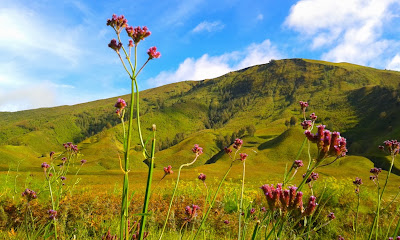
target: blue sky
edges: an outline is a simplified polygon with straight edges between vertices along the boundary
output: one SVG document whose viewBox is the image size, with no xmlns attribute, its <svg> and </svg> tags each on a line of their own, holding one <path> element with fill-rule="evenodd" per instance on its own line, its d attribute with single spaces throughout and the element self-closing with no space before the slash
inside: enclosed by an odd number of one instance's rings
<svg viewBox="0 0 400 240">
<path fill-rule="evenodd" d="M 115 52 L 106 46 L 116 34 L 105 23 L 113 14 L 124 15 L 131 26 L 147 26 L 153 34 L 139 44 L 139 66 L 147 59 L 146 49 L 156 45 L 162 55 L 160 59 L 152 60 L 139 76 L 139 85 L 142 90 L 174 82 L 186 80 L 198 80 L 216 77 L 231 71 L 281 58 L 303 58 L 318 59 L 336 62 L 349 62 L 384 69 L 400 70 L 400 0 L 229 0 L 151 1 L 57 0 L 0 0 L 0 111 L 15 111 L 27 109 L 80 103 L 129 93 L 130 81 Z M 123 31 L 123 41 L 127 45 L 128 39 Z"/>
</svg>

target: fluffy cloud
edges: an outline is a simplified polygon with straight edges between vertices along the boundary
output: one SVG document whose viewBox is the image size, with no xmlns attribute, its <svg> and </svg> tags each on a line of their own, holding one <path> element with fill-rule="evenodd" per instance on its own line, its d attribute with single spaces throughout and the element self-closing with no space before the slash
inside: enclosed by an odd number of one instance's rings
<svg viewBox="0 0 400 240">
<path fill-rule="evenodd" d="M 325 60 L 338 62 L 343 61 L 380 67 L 377 58 L 382 58 L 382 55 L 388 54 L 389 48 L 393 44 L 393 40 L 386 39 L 384 35 L 384 29 L 388 26 L 384 26 L 394 21 L 394 9 L 399 6 L 399 2 L 395 0 L 337 0 L 333 1 L 319 0 L 301 0 L 291 7 L 290 13 L 284 24 L 290 28 L 296 30 L 302 35 L 303 39 L 311 39 L 312 42 L 310 46 L 313 50 L 324 48 L 322 58 Z"/>
<path fill-rule="evenodd" d="M 206 54 L 197 59 L 192 58 L 188 58 L 183 61 L 175 71 L 163 71 L 155 77 L 148 80 L 150 86 L 159 86 L 175 82 L 190 80 L 199 80 L 217 77 L 227 73 L 233 71 L 254 65 L 267 63 L 269 60 L 282 58 L 282 54 L 278 51 L 276 47 L 271 44 L 270 40 L 268 39 L 259 44 L 252 44 L 242 51 L 236 51 L 217 56 L 210 56 Z"/>
<path fill-rule="evenodd" d="M 395 57 L 392 58 L 388 64 L 386 68 L 388 69 L 400 71 L 400 55 L 398 54 L 396 54 Z"/>
<path fill-rule="evenodd" d="M 195 27 L 192 31 L 193 33 L 204 32 L 202 31 L 212 32 L 221 30 L 224 28 L 224 24 L 222 22 L 218 21 L 211 22 L 205 21 L 203 21 Z"/>
</svg>

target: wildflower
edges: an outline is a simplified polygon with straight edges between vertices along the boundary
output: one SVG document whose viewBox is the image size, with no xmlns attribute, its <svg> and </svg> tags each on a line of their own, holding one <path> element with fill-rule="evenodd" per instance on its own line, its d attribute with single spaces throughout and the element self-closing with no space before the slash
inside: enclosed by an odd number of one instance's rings
<svg viewBox="0 0 400 240">
<path fill-rule="evenodd" d="M 52 209 L 51 209 L 46 212 L 50 215 L 49 218 L 50 220 L 54 220 L 55 219 L 57 215 L 57 211 L 56 211 Z"/>
<path fill-rule="evenodd" d="M 301 105 L 301 110 L 304 111 L 305 111 L 305 109 L 309 106 L 308 102 L 299 101 L 300 107 Z"/>
<path fill-rule="evenodd" d="M 384 150 L 386 149 L 390 154 L 395 156 L 399 153 L 400 147 L 400 142 L 399 142 L 396 140 L 388 140 L 384 141 L 384 146 L 379 146 L 380 149 Z"/>
<path fill-rule="evenodd" d="M 310 119 L 313 121 L 315 121 L 317 119 L 317 115 L 316 117 L 315 113 L 313 113 L 310 115 Z"/>
<path fill-rule="evenodd" d="M 239 150 L 243 144 L 243 140 L 242 140 L 238 138 L 235 140 L 233 147 L 234 147 L 234 148 Z"/>
<path fill-rule="evenodd" d="M 125 19 L 124 15 L 118 16 L 115 14 L 113 14 L 111 19 L 108 19 L 107 22 L 107 26 L 110 26 L 115 29 L 115 31 L 119 34 L 123 28 L 127 27 L 127 19 Z"/>
<path fill-rule="evenodd" d="M 262 207 L 261 210 L 262 212 L 266 212 L 266 208 L 264 207 Z"/>
<path fill-rule="evenodd" d="M 345 240 L 344 237 L 343 238 L 340 234 L 338 237 L 338 240 Z"/>
<path fill-rule="evenodd" d="M 145 25 L 142 29 L 140 26 L 139 26 L 135 28 L 131 26 L 127 26 L 126 29 L 126 33 L 127 31 L 128 36 L 132 38 L 135 44 L 137 44 L 142 40 L 143 40 L 147 37 L 151 35 L 151 33 Z"/>
<path fill-rule="evenodd" d="M 245 153 L 240 153 L 239 156 L 240 156 L 240 160 L 242 161 L 246 160 L 246 159 L 248 155 Z"/>
<path fill-rule="evenodd" d="M 192 152 L 195 153 L 197 154 L 195 155 L 201 155 L 203 152 L 203 148 L 199 147 L 198 143 L 197 145 L 196 143 L 192 149 Z"/>
<path fill-rule="evenodd" d="M 61 176 L 60 178 L 62 181 L 66 180 L 66 177 L 65 176 Z"/>
<path fill-rule="evenodd" d="M 45 162 L 44 161 L 41 165 L 41 166 L 44 170 L 45 171 L 51 166 Z"/>
<path fill-rule="evenodd" d="M 30 202 L 32 200 L 37 198 L 36 192 L 32 190 L 27 188 L 21 195 L 22 197 L 26 197 L 28 202 Z"/>
<path fill-rule="evenodd" d="M 225 220 L 224 222 L 226 225 L 230 223 L 229 220 Z"/>
<path fill-rule="evenodd" d="M 312 126 L 312 121 L 310 120 L 304 120 L 301 124 L 302 127 L 304 127 L 302 128 L 306 130 L 311 128 Z"/>
<path fill-rule="evenodd" d="M 353 184 L 357 187 L 356 188 L 355 192 L 358 193 L 359 193 L 359 188 L 363 183 L 362 184 L 362 179 L 357 177 L 356 178 L 354 182 L 353 180 Z"/>
<path fill-rule="evenodd" d="M 308 204 L 303 214 L 304 216 L 308 216 L 312 214 L 314 211 L 317 205 L 316 201 L 316 197 L 314 196 L 310 196 Z"/>
<path fill-rule="evenodd" d="M 122 44 L 120 41 L 118 44 L 116 39 L 112 39 L 108 45 L 108 47 L 109 47 L 115 51 L 119 54 L 119 50 L 121 49 L 122 45 Z"/>
<path fill-rule="evenodd" d="M 50 172 L 48 176 L 51 177 L 54 175 L 51 173 Z"/>
<path fill-rule="evenodd" d="M 156 58 L 160 58 L 161 55 L 160 52 L 157 52 L 157 48 L 154 46 L 150 48 L 149 49 L 147 52 L 147 53 L 149 56 L 149 60 Z"/>
<path fill-rule="evenodd" d="M 83 159 L 80 161 L 83 166 L 87 161 L 88 160 Z"/>
<path fill-rule="evenodd" d="M 50 151 L 50 158 L 52 159 L 55 153 L 53 150 L 51 153 Z"/>
<path fill-rule="evenodd" d="M 198 177 L 198 179 L 203 181 L 203 183 L 206 179 L 206 175 L 202 173 L 200 173 Z"/>
<path fill-rule="evenodd" d="M 335 132 L 331 133 L 330 131 L 325 129 L 325 125 L 319 125 L 318 127 L 317 134 L 312 134 L 310 130 L 306 130 L 304 133 L 309 141 L 317 144 L 318 150 L 319 148 L 320 153 L 316 161 L 320 161 L 329 156 L 334 156 L 338 158 L 346 156 L 347 150 L 346 146 L 347 144 L 345 138 L 341 137 L 339 132 Z"/>
<path fill-rule="evenodd" d="M 282 184 L 277 184 L 276 189 L 272 184 L 270 185 L 265 184 L 261 188 L 266 196 L 269 207 L 273 212 L 276 209 L 280 209 L 284 211 L 289 210 L 296 210 L 303 213 L 303 203 L 302 199 L 303 193 L 301 192 L 297 192 L 297 188 L 293 186 L 289 187 L 290 188 L 282 191 Z M 265 212 L 265 207 L 264 210 Z"/>
<path fill-rule="evenodd" d="M 118 98 L 117 103 L 116 101 L 115 107 L 121 111 L 122 110 L 126 107 L 127 104 L 126 104 L 125 100 L 121 99 L 123 98 Z"/>
<path fill-rule="evenodd" d="M 334 220 L 336 217 L 333 212 L 330 212 L 328 215 L 328 219 L 330 220 Z"/>
<path fill-rule="evenodd" d="M 233 150 L 227 147 L 224 148 L 225 153 L 230 154 L 232 151 Z"/>
<path fill-rule="evenodd" d="M 303 160 L 296 160 L 294 161 L 292 167 L 293 165 L 293 168 L 297 169 L 304 166 L 303 162 L 301 161 Z"/>
<path fill-rule="evenodd" d="M 64 162 L 66 162 L 67 158 L 65 157 L 64 156 L 61 160 Z"/>
<path fill-rule="evenodd" d="M 168 175 L 173 173 L 172 168 L 172 167 L 170 164 L 168 167 L 164 167 L 164 171 L 165 175 Z"/>
<path fill-rule="evenodd" d="M 250 214 L 254 214 L 256 210 L 254 209 L 256 208 L 252 208 L 250 211 Z"/>
<path fill-rule="evenodd" d="M 194 218 L 197 216 L 197 210 L 199 210 L 200 209 L 198 205 L 194 205 L 194 204 L 190 207 L 191 206 L 186 206 L 185 208 L 185 212 L 187 216 L 186 220 L 189 222 Z"/>
<path fill-rule="evenodd" d="M 117 235 L 111 235 L 110 230 L 108 230 L 108 232 L 102 236 L 102 240 L 115 240 L 117 239 Z"/>
<path fill-rule="evenodd" d="M 307 177 L 306 183 L 310 183 L 312 181 L 316 181 L 319 177 L 318 173 L 312 172 L 308 178 Z M 303 179 L 306 175 L 307 174 L 303 174 Z"/>
<path fill-rule="evenodd" d="M 129 39 L 129 42 L 128 47 L 133 47 L 134 45 L 133 44 L 133 40 L 131 39 Z"/>
<path fill-rule="evenodd" d="M 375 168 L 377 167 L 373 168 L 370 170 L 370 173 L 374 174 L 374 176 L 378 176 L 379 174 L 382 170 L 381 168 Z"/>
</svg>

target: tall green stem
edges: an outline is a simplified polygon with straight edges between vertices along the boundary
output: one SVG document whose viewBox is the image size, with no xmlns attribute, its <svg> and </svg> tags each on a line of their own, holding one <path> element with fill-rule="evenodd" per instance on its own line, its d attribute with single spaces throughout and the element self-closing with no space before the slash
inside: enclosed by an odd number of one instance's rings
<svg viewBox="0 0 400 240">
<path fill-rule="evenodd" d="M 355 240 L 357 239 L 357 235 L 358 229 L 357 230 L 358 224 L 359 209 L 360 203 L 360 195 L 361 194 L 357 193 L 358 198 L 357 205 L 356 216 L 355 221 L 355 225 L 354 225 L 355 227 L 354 232 L 355 230 L 354 239 Z"/>
<path fill-rule="evenodd" d="M 45 176 L 48 182 L 49 190 L 51 198 L 52 208 L 53 210 L 57 210 L 56 209 L 54 201 L 53 192 L 52 193 L 51 183 L 50 179 L 46 173 L 45 171 Z M 56 218 L 53 219 L 54 232 L 55 232 L 54 234 L 56 240 L 57 238 L 57 233 Z"/>
<path fill-rule="evenodd" d="M 244 189 L 245 173 L 245 160 L 243 160 L 243 171 L 242 184 L 241 193 L 239 215 L 239 223 L 238 236 L 238 240 L 240 240 L 241 234 L 241 220 L 243 209 L 243 201 Z"/>
<path fill-rule="evenodd" d="M 149 169 L 147 183 L 145 195 L 145 199 L 143 207 L 142 216 L 139 234 L 139 239 L 143 239 L 145 226 L 146 222 L 148 208 L 150 197 L 152 178 L 154 166 L 155 143 L 155 138 L 156 132 L 154 128 L 153 130 L 153 134 L 152 145 L 151 156 L 149 165 Z"/>
<path fill-rule="evenodd" d="M 205 215 L 202 220 L 200 225 L 193 239 L 193 240 L 196 239 L 196 238 L 201 231 L 202 227 L 203 227 L 206 220 L 215 202 L 219 191 L 225 179 L 229 173 L 233 165 L 234 160 L 233 160 L 229 168 L 225 174 L 220 182 L 220 183 L 216 191 L 212 201 Z"/>
<path fill-rule="evenodd" d="M 164 224 L 160 235 L 159 240 L 161 240 L 166 227 L 167 222 L 169 217 L 172 206 L 173 201 L 178 185 L 180 177 L 180 174 L 183 167 L 186 167 L 191 165 L 195 163 L 199 155 L 196 154 L 196 156 L 194 160 L 192 162 L 181 165 L 178 171 L 178 174 L 174 189 L 169 205 L 169 207 L 166 218 L 164 222 Z"/>
</svg>

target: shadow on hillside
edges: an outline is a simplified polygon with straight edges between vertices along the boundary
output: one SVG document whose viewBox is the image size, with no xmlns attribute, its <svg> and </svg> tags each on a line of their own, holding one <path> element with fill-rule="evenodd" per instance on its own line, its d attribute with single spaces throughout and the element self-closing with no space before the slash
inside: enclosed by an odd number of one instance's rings
<svg viewBox="0 0 400 240">
<path fill-rule="evenodd" d="M 367 158 L 371 160 L 374 164 L 375 167 L 381 168 L 384 170 L 388 171 L 390 168 L 390 161 L 388 161 L 388 159 L 384 157 L 372 156 L 367 156 Z M 394 166 L 393 165 L 392 172 L 392 173 L 397 175 L 400 176 L 400 169 L 399 169 Z"/>
<path fill-rule="evenodd" d="M 281 142 L 286 138 L 289 136 L 289 130 L 286 130 L 285 132 L 278 136 L 268 141 L 263 143 L 258 146 L 258 150 L 264 150 L 269 148 L 273 148 L 274 147 Z"/>
<path fill-rule="evenodd" d="M 257 136 L 260 138 L 268 140 L 269 139 L 275 138 L 277 135 L 265 135 L 263 136 Z"/>
<path fill-rule="evenodd" d="M 211 164 L 217 162 L 217 160 L 218 160 L 226 153 L 224 152 L 226 151 L 222 150 L 220 151 L 211 158 L 204 163 L 207 164 Z"/>
</svg>

